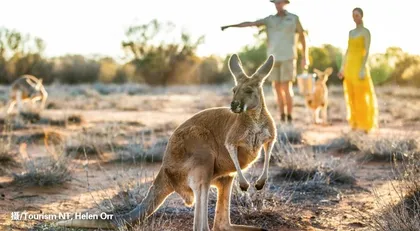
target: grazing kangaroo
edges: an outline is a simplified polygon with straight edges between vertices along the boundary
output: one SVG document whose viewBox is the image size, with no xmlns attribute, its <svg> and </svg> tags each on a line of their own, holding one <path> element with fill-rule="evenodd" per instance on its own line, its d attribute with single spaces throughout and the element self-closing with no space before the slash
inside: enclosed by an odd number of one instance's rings
<svg viewBox="0 0 420 231">
<path fill-rule="evenodd" d="M 196 114 L 176 128 L 169 140 L 161 166 L 156 178 L 143 201 L 134 209 L 130 212 L 117 217 L 110 222 L 105 220 L 71 220 L 57 222 L 58 226 L 94 228 L 118 227 L 126 221 L 126 225 L 131 225 L 144 220 L 157 210 L 170 193 L 176 192 L 183 198 L 186 205 L 191 207 L 195 202 L 193 231 L 210 231 L 208 221 L 208 193 L 211 185 L 217 187 L 217 200 L 213 231 L 255 231 L 264 229 L 248 226 L 233 225 L 230 221 L 230 197 L 235 171 L 239 179 L 240 188 L 245 191 L 248 189 L 249 185 L 242 172 L 256 160 L 262 148 L 264 148 L 265 160 L 262 173 L 255 185 L 257 190 L 261 190 L 267 179 L 271 152 L 276 139 L 276 129 L 275 124 L 266 106 L 262 86 L 273 66 L 274 59 L 271 55 L 262 66 L 250 78 L 245 74 L 238 56 L 235 54 L 230 57 L 229 68 L 234 78 L 233 98 L 230 109 L 226 107 L 210 108 Z"/>
<path fill-rule="evenodd" d="M 44 109 L 46 100 L 47 100 L 48 94 L 43 85 L 42 79 L 38 79 L 31 75 L 23 75 L 12 83 L 9 98 L 9 102 L 7 106 L 6 105 L 7 110 L 7 114 L 10 114 L 17 103 L 19 112 L 22 110 L 22 103 L 26 101 L 31 101 L 29 102 L 34 103 L 41 100 L 40 110 Z"/>
<path fill-rule="evenodd" d="M 331 67 L 329 67 L 323 71 L 317 70 L 319 69 L 314 69 L 314 71 L 317 75 L 313 92 L 306 95 L 305 100 L 307 108 L 310 110 L 313 123 L 318 124 L 323 123 L 321 124 L 327 125 L 328 121 L 327 120 L 328 94 L 328 89 L 326 83 L 333 70 Z M 322 121 L 319 117 L 320 111 L 322 111 Z"/>
</svg>

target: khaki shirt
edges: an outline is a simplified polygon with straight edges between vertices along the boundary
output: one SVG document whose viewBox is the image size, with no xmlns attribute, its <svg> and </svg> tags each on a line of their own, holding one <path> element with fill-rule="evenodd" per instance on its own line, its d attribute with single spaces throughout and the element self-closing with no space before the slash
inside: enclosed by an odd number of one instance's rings
<svg viewBox="0 0 420 231">
<path fill-rule="evenodd" d="M 267 17 L 256 21 L 262 24 L 266 27 L 268 47 L 267 51 L 268 55 L 273 54 L 276 61 L 284 61 L 293 59 L 297 59 L 297 38 L 296 33 L 303 32 L 303 28 L 297 15 L 290 13 L 286 11 L 285 16 L 281 17 L 276 14 Z"/>
</svg>

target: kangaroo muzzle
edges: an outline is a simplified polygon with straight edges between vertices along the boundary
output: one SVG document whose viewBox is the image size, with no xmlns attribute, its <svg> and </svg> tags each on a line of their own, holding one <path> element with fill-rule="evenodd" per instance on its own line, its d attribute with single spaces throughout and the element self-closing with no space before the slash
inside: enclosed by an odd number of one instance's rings
<svg viewBox="0 0 420 231">
<path fill-rule="evenodd" d="M 231 111 L 235 113 L 240 113 L 246 111 L 247 108 L 248 107 L 237 100 L 235 100 L 231 102 Z"/>
</svg>

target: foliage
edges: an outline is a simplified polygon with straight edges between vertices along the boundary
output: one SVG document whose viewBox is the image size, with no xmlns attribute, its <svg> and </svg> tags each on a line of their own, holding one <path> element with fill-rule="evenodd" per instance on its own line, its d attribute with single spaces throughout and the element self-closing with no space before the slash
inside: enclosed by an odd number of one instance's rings
<svg viewBox="0 0 420 231">
<path fill-rule="evenodd" d="M 126 51 L 126 58 L 128 62 L 120 63 L 109 57 L 86 57 L 76 54 L 59 57 L 47 58 L 43 55 L 46 45 L 41 38 L 21 33 L 15 30 L 0 27 L 0 84 L 9 84 L 23 74 L 31 74 L 43 79 L 46 84 L 55 81 L 72 84 L 96 82 L 111 83 L 138 82 L 153 85 L 190 84 L 217 84 L 232 81 L 227 64 L 230 56 L 222 57 L 211 56 L 207 57 L 198 57 L 196 53 L 199 46 L 204 43 L 204 36 L 195 39 L 187 32 L 177 30 L 173 24 L 153 20 L 146 24 L 132 26 L 127 29 L 125 40 L 121 43 L 122 49 Z M 410 85 L 420 87 L 420 56 L 411 55 L 397 47 L 389 47 L 384 54 L 370 54 L 369 65 L 374 84 Z M 340 84 L 341 82 L 337 77 L 337 72 L 341 66 L 343 54 L 340 49 L 329 44 L 309 48 L 309 72 L 313 72 L 314 67 L 322 70 L 328 67 L 332 67 L 334 71 L 329 79 L 328 84 Z M 238 53 L 243 63 L 245 71 L 249 74 L 255 72 L 259 65 L 264 62 L 267 56 L 266 35 L 263 28 L 255 35 L 255 44 L 243 47 Z M 302 73 L 301 62 L 301 52 L 298 52 L 297 73 Z"/>
<path fill-rule="evenodd" d="M 88 59 L 80 55 L 68 55 L 63 57 L 57 58 L 55 61 L 55 68 L 53 74 L 57 78 L 62 82 L 72 84 L 85 83 L 89 82 L 93 82 L 97 80 L 100 70 L 100 65 L 96 62 Z"/>
<path fill-rule="evenodd" d="M 195 54 L 198 46 L 204 42 L 203 36 L 195 40 L 192 39 L 191 35 L 182 31 L 179 44 L 174 42 L 170 43 L 165 42 L 169 38 L 174 26 L 170 23 L 161 23 L 156 20 L 153 20 L 147 24 L 135 26 L 131 26 L 126 32 L 126 40 L 122 44 L 123 48 L 133 57 L 132 63 L 136 66 L 136 71 L 143 77 L 145 82 L 151 85 L 165 85 L 175 83 L 181 83 L 185 84 L 197 81 L 197 71 L 200 64 L 200 60 Z"/>
<path fill-rule="evenodd" d="M 0 83 L 8 83 L 13 81 L 18 76 L 24 74 L 34 74 L 40 76 L 46 76 L 52 71 L 52 64 L 42 56 L 43 52 L 45 49 L 45 44 L 42 39 L 18 32 L 18 31 L 5 28 L 0 28 L 0 77 Z"/>
</svg>

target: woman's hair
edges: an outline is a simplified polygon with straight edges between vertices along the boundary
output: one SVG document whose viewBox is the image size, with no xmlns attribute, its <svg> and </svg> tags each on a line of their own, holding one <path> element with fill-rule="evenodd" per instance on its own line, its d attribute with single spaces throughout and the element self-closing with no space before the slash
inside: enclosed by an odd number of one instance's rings
<svg viewBox="0 0 420 231">
<path fill-rule="evenodd" d="M 357 7 L 353 9 L 353 12 L 356 11 L 360 13 L 363 18 L 364 13 L 363 15 L 363 10 L 361 8 Z"/>
</svg>

